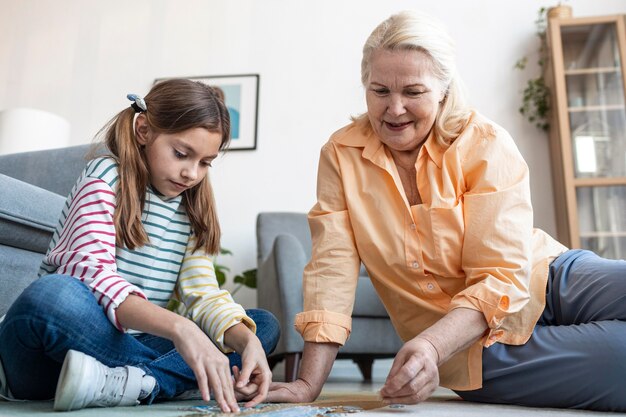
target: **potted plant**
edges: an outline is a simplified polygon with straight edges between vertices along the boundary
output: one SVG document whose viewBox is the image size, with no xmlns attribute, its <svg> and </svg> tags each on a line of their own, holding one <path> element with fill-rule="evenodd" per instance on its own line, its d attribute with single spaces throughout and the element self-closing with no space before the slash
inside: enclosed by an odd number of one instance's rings
<svg viewBox="0 0 626 417">
<path fill-rule="evenodd" d="M 540 42 L 538 57 L 539 75 L 528 80 L 522 94 L 522 104 L 518 110 L 527 120 L 543 131 L 548 131 L 549 127 L 548 116 L 550 108 L 550 91 L 545 82 L 544 75 L 548 67 L 549 58 L 546 35 L 547 20 L 546 13 L 547 9 L 543 7 L 538 10 L 537 20 L 535 20 L 536 32 Z M 520 70 L 524 70 L 528 62 L 528 57 L 524 56 L 516 62 L 514 67 Z"/>
<path fill-rule="evenodd" d="M 572 17 L 572 7 L 559 2 L 556 6 L 548 8 L 542 7 L 539 10 L 535 22 L 536 34 L 539 39 L 538 61 L 539 71 L 539 75 L 528 80 L 522 94 L 522 104 L 519 109 L 519 112 L 538 128 L 544 131 L 549 131 L 550 91 L 545 82 L 544 76 L 549 67 L 549 53 L 547 43 L 547 36 L 546 32 L 548 19 L 558 18 L 559 19 Z M 524 70 L 528 62 L 528 58 L 525 56 L 516 62 L 515 69 Z"/>
<path fill-rule="evenodd" d="M 237 275 L 233 278 L 233 282 L 238 285 L 231 291 L 232 296 L 244 286 L 253 289 L 256 289 L 256 276 L 257 268 L 244 270 L 241 274 Z M 214 261 L 214 266 L 217 280 L 220 287 L 225 284 L 227 277 L 227 273 L 231 271 L 229 268 L 218 263 L 216 258 Z M 224 248 L 220 248 L 220 255 L 232 255 L 231 251 Z"/>
</svg>

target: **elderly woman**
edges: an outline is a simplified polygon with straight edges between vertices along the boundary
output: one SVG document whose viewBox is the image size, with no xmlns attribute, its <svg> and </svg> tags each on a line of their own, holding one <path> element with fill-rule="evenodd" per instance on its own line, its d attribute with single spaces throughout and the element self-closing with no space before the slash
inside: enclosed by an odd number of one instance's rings
<svg viewBox="0 0 626 417">
<path fill-rule="evenodd" d="M 320 151 L 317 203 L 308 214 L 313 240 L 313 255 L 304 272 L 304 311 L 296 317 L 296 325 L 306 341 L 298 380 L 292 383 L 274 383 L 268 398 L 274 401 L 312 401 L 317 397 L 329 373 L 338 350 L 351 334 L 351 315 L 359 267 L 362 261 L 404 344 L 397 355 L 380 394 L 386 403 L 417 403 L 428 398 L 439 384 L 454 390 L 464 399 L 484 402 L 626 411 L 626 322 L 626 261 L 605 260 L 588 251 L 567 249 L 544 232 L 533 227 L 528 168 L 510 135 L 502 128 L 464 105 L 455 68 L 453 43 L 439 23 L 424 14 L 402 12 L 382 22 L 369 37 L 363 49 L 362 81 L 366 89 L 367 113 L 335 133 Z"/>
</svg>

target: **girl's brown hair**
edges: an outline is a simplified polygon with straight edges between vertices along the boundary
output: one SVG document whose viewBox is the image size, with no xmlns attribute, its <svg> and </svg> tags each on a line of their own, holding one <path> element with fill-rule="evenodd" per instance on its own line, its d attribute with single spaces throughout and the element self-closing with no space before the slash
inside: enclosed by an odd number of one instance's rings
<svg viewBox="0 0 626 417">
<path fill-rule="evenodd" d="M 150 182 L 145 154 L 135 136 L 134 120 L 135 110 L 129 107 L 116 115 L 102 130 L 104 134 L 104 142 L 118 163 L 119 181 L 116 196 L 117 201 L 114 219 L 116 234 L 116 244 L 131 249 L 150 243 L 141 219 L 145 203 L 146 189 Z M 213 88 L 205 84 L 185 79 L 171 79 L 158 82 L 144 98 L 147 109 L 144 113 L 149 127 L 154 133 L 176 133 L 195 128 L 203 128 L 214 133 L 220 133 L 222 138 L 219 149 L 223 150 L 227 147 L 230 137 L 230 120 L 228 110 Z M 212 188 L 208 176 L 196 186 L 183 192 L 183 204 L 187 212 L 196 241 L 194 250 L 203 249 L 210 254 L 218 254 L 221 234 Z"/>
</svg>

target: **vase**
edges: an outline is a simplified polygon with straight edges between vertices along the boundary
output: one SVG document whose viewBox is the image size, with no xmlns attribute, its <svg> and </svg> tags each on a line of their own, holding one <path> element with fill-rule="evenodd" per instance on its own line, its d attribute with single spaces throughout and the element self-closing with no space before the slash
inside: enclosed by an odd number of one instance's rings
<svg viewBox="0 0 626 417">
<path fill-rule="evenodd" d="M 548 19 L 565 19 L 572 18 L 573 14 L 571 6 L 567 5 L 562 5 L 558 5 L 553 7 L 548 8 L 547 15 Z"/>
</svg>

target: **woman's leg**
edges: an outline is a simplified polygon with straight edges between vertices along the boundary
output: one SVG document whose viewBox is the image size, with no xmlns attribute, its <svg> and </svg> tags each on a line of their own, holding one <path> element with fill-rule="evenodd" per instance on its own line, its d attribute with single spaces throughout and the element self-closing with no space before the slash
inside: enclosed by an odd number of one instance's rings
<svg viewBox="0 0 626 417">
<path fill-rule="evenodd" d="M 551 265 L 546 296 L 546 307 L 530 339 L 526 344 L 519 346 L 496 344 L 483 351 L 483 388 L 475 391 L 457 392 L 462 398 L 475 401 L 545 407 L 579 408 L 612 411 L 626 411 L 626 349 L 626 262 L 604 259 L 589 251 L 571 250 L 558 257 Z"/>
<path fill-rule="evenodd" d="M 626 323 L 615 319 L 584 324 L 564 326 L 537 326 L 530 340 L 525 345 L 515 346 L 496 343 L 483 351 L 483 388 L 473 391 L 456 391 L 463 398 L 470 401 L 544 407 L 575 408 L 608 411 L 626 411 Z"/>
<path fill-rule="evenodd" d="M 549 325 L 561 325 L 587 323 L 595 321 L 612 320 L 626 320 L 626 261 L 605 259 L 590 251 L 584 250 L 570 250 L 558 257 L 551 263 L 546 296 L 546 307 L 538 324 Z"/>
</svg>

